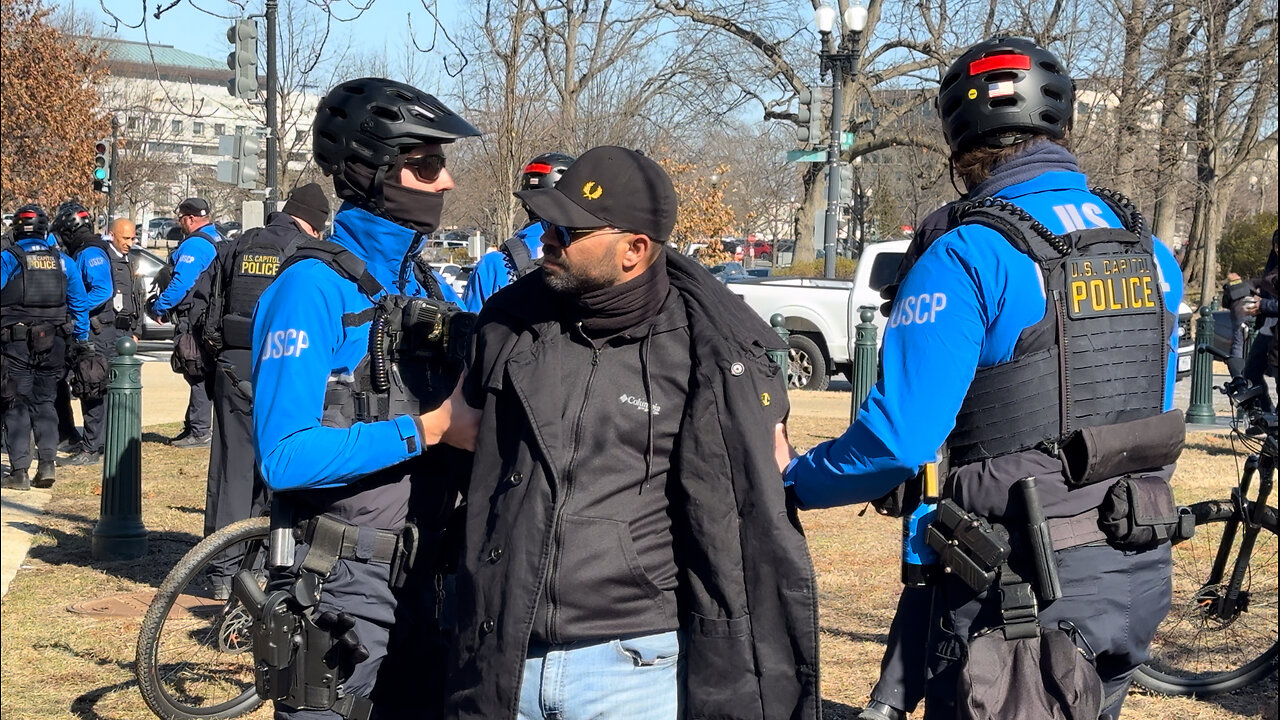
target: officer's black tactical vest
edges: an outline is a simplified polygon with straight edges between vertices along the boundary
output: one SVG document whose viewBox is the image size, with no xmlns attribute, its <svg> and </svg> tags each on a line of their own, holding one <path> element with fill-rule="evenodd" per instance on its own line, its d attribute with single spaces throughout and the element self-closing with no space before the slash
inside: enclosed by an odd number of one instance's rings
<svg viewBox="0 0 1280 720">
<path fill-rule="evenodd" d="M 389 387 L 380 391 L 375 385 L 373 360 L 375 343 L 382 341 L 382 329 L 376 325 L 369 330 L 370 349 L 350 375 L 328 379 L 322 422 L 326 426 L 347 428 L 358 422 L 376 422 L 407 414 L 416 417 L 421 414 L 429 395 L 439 395 L 435 368 L 424 367 L 400 367 L 400 363 L 388 369 L 390 377 L 382 379 Z M 281 267 L 280 272 L 297 262 L 307 259 L 317 259 L 346 279 L 357 284 L 360 290 L 374 305 L 361 312 L 345 314 L 342 318 L 343 327 L 357 327 L 375 322 L 379 299 L 386 289 L 367 269 L 365 263 L 354 254 L 337 244 L 329 241 L 313 240 L 302 244 L 292 253 Z M 416 262 L 414 268 L 418 280 L 432 299 L 443 299 L 440 288 L 429 268 Z M 443 397 L 447 397 L 450 388 L 444 389 Z"/>
<path fill-rule="evenodd" d="M 113 322 L 117 315 L 134 319 L 139 316 L 139 300 L 135 291 L 135 283 L 132 266 L 127 256 L 119 253 L 107 241 L 96 238 L 85 241 L 77 256 L 89 247 L 96 247 L 104 253 L 109 263 L 112 282 L 112 297 L 102 305 L 90 311 L 90 316 L 98 318 L 102 322 Z"/>
<path fill-rule="evenodd" d="M 21 270 L 0 290 L 0 304 L 4 309 L 2 323 L 6 327 L 20 323 L 52 322 L 58 324 L 65 322 L 67 313 L 66 295 L 67 291 L 67 279 L 62 265 L 60 252 L 56 248 L 44 247 L 28 251 L 16 244 L 4 250 L 14 255 Z"/>
<path fill-rule="evenodd" d="M 1074 430 L 1147 418 L 1161 413 L 1173 315 L 1165 305 L 1151 237 L 1140 214 L 1108 192 L 1095 190 L 1126 224 L 1124 229 L 1102 228 L 1077 231 L 1057 237 L 1019 207 L 991 197 L 960 210 L 960 222 L 990 226 L 1040 265 L 1047 297 L 1044 320 L 1022 331 L 1010 362 L 978 370 L 963 403 L 948 444 L 952 467 L 1037 448 L 1055 454 L 1060 443 Z"/>
<path fill-rule="evenodd" d="M 295 237 L 286 239 L 275 233 L 263 233 L 259 227 L 248 232 L 239 245 L 244 248 L 234 252 L 226 272 L 226 287 L 222 288 L 222 330 L 225 347 L 232 349 L 246 349 L 252 347 L 252 316 L 259 297 L 276 278 L 289 256 L 305 237 L 299 232 Z"/>
<path fill-rule="evenodd" d="M 538 266 L 523 239 L 517 236 L 510 237 L 501 245 L 500 250 L 503 254 L 508 268 L 509 281 L 513 282 L 534 270 Z"/>
</svg>

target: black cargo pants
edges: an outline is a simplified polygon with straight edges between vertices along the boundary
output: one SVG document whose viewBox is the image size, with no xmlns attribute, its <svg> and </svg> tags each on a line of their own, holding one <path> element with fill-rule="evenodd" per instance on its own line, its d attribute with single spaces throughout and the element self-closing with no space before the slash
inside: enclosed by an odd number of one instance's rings
<svg viewBox="0 0 1280 720">
<path fill-rule="evenodd" d="M 1096 667 L 1104 689 L 1103 715 L 1118 718 L 1134 670 L 1148 659 L 1151 640 L 1171 607 L 1171 550 L 1169 544 L 1141 553 L 1120 551 L 1102 543 L 1066 549 L 1056 553 L 1064 596 L 1039 610 L 1040 625 L 1056 629 L 1062 620 L 1074 624 L 1097 655 Z M 937 606 L 934 614 L 925 720 L 949 720 L 956 717 L 956 684 L 969 639 L 980 630 L 1000 625 L 998 589 L 977 596 L 960 580 L 950 577 L 938 589 Z"/>
<path fill-rule="evenodd" d="M 32 463 L 31 438 L 34 433 L 38 461 L 53 461 L 56 457 L 58 441 L 58 421 L 55 406 L 57 387 L 65 372 L 66 341 L 61 334 L 55 334 L 51 351 L 42 356 L 33 358 L 27 338 L 15 336 L 13 328 L 6 328 L 3 332 L 0 350 L 5 356 L 5 369 L 9 373 L 15 396 L 14 401 L 6 405 L 4 417 L 10 464 L 13 469 L 28 469 Z"/>
<path fill-rule="evenodd" d="M 97 399 L 81 398 L 81 405 L 84 423 L 84 431 L 82 435 L 82 446 L 85 451 L 96 453 L 103 452 L 105 436 L 105 412 L 106 398 L 105 394 Z M 91 339 L 96 352 L 104 357 L 109 361 L 116 356 L 116 341 L 126 333 L 117 329 L 112 325 L 104 324 L 91 331 Z"/>
<path fill-rule="evenodd" d="M 261 515 L 269 501 L 265 484 L 257 468 L 253 439 L 252 398 L 238 387 L 220 366 L 215 366 L 212 377 L 214 422 L 207 482 L 204 530 L 206 536 L 234 522 Z M 220 357 L 231 364 L 238 379 L 249 380 L 251 371 L 251 349 L 225 350 Z M 214 582 L 229 583 L 239 561 L 237 556 L 220 556 L 212 562 L 210 573 Z"/>
</svg>

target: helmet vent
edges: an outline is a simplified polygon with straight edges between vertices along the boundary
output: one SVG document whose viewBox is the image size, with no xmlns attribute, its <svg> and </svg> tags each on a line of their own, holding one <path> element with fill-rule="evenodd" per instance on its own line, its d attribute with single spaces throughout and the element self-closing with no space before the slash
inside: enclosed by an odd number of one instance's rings
<svg viewBox="0 0 1280 720">
<path fill-rule="evenodd" d="M 410 102 L 415 101 L 418 99 L 410 94 L 398 88 L 390 87 L 386 89 L 386 93 L 391 96 L 400 100 Z"/>
<path fill-rule="evenodd" d="M 371 114 L 379 118 L 392 122 L 398 122 L 403 120 L 403 116 L 395 109 L 380 105 L 376 105 L 371 108 Z"/>
<path fill-rule="evenodd" d="M 1019 78 L 1019 74 L 1012 71 L 1002 71 L 998 72 L 990 73 L 983 77 L 983 82 L 996 83 L 1006 81 L 1017 81 Z"/>
<path fill-rule="evenodd" d="M 1063 100 L 1063 96 L 1056 90 L 1050 87 L 1046 86 L 1042 88 L 1042 93 L 1047 97 L 1055 101 L 1061 102 Z"/>
<path fill-rule="evenodd" d="M 1055 74 L 1063 74 L 1061 68 L 1056 64 L 1047 60 L 1042 60 L 1038 63 L 1041 68 Z"/>
<path fill-rule="evenodd" d="M 353 84 L 343 85 L 342 90 L 347 93 L 355 95 L 361 95 L 365 94 L 365 90 L 362 86 Z"/>
<path fill-rule="evenodd" d="M 1041 112 L 1042 121 L 1050 125 L 1056 125 L 1061 122 L 1060 118 L 1055 114 L 1048 111 Z"/>
<path fill-rule="evenodd" d="M 989 106 L 993 108 L 1006 107 L 1013 107 L 1017 106 L 1018 102 L 1017 98 L 1013 96 L 1007 96 L 999 98 L 990 101 Z"/>
<path fill-rule="evenodd" d="M 332 133 L 327 131 L 320 131 L 318 134 L 321 139 L 328 143 L 337 144 L 338 140 L 336 136 Z"/>
<path fill-rule="evenodd" d="M 348 118 L 347 112 L 342 108 L 338 106 L 331 106 L 326 109 L 330 114 L 339 118 L 344 119 Z"/>
</svg>

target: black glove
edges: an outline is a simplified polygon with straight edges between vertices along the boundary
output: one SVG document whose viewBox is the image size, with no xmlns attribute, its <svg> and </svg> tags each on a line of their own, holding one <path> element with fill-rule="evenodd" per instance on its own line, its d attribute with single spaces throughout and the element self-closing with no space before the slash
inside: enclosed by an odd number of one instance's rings
<svg viewBox="0 0 1280 720">
<path fill-rule="evenodd" d="M 77 340 L 72 347 L 70 355 L 73 363 L 97 354 L 95 346 L 89 340 Z"/>
</svg>

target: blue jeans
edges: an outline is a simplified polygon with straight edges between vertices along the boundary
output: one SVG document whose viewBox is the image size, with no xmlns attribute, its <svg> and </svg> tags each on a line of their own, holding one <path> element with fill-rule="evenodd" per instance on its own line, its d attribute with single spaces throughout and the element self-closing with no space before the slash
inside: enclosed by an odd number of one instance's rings
<svg viewBox="0 0 1280 720">
<path fill-rule="evenodd" d="M 682 681 L 681 642 L 677 631 L 589 644 L 584 643 L 538 648 L 532 647 L 525 663 L 520 699 L 519 720 L 675 720 L 680 717 Z"/>
</svg>

